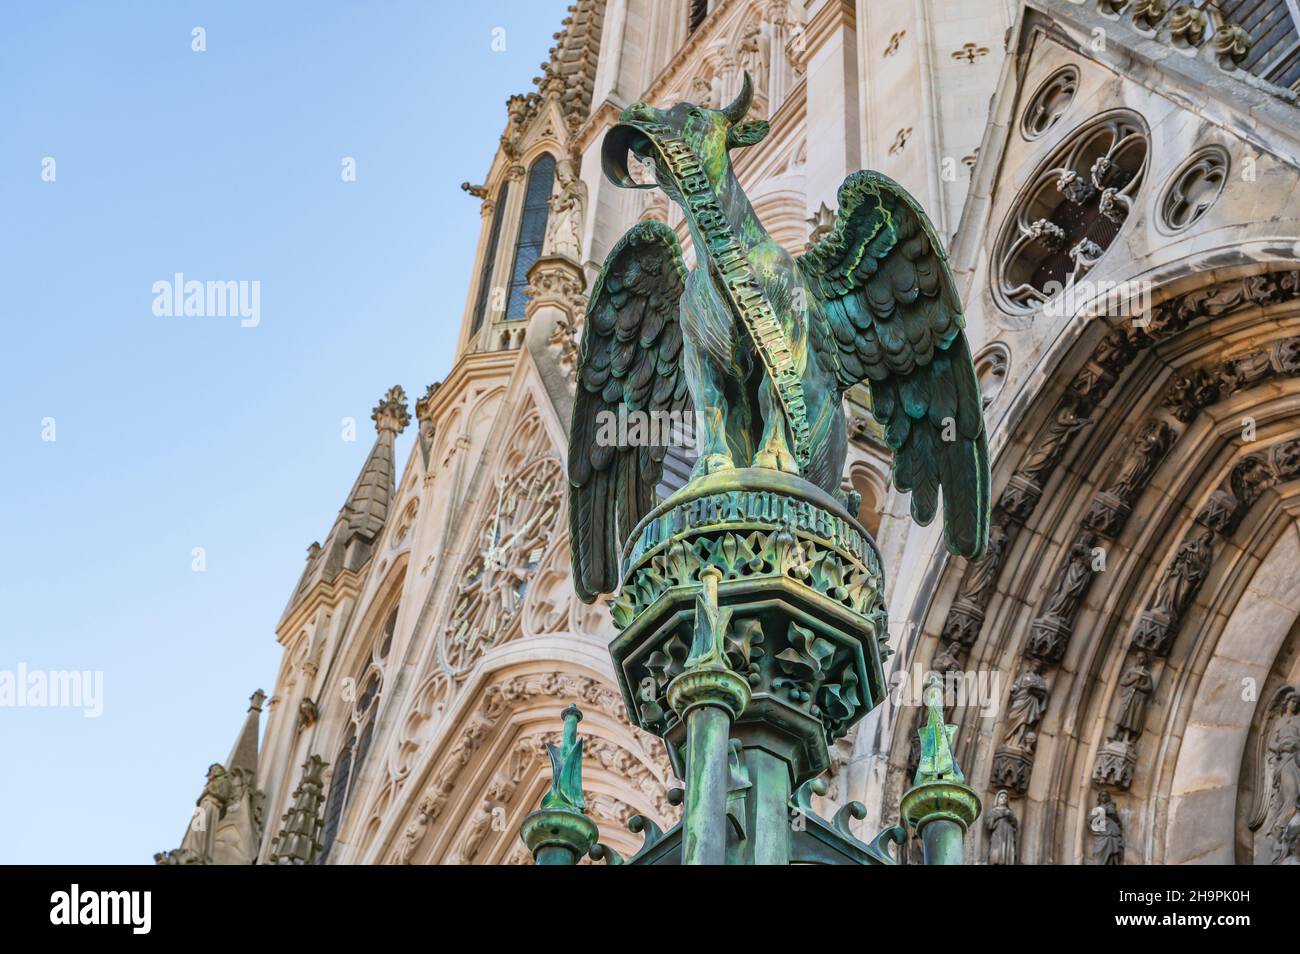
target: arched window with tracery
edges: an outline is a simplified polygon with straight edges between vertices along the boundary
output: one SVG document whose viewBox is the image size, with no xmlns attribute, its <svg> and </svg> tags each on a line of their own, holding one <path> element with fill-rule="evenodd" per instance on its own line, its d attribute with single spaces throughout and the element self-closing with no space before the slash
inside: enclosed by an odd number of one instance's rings
<svg viewBox="0 0 1300 954">
<path fill-rule="evenodd" d="M 551 154 L 543 154 L 533 164 L 529 172 L 515 251 L 505 315 L 507 320 L 521 320 L 525 317 L 527 274 L 540 256 L 545 235 L 549 208 L 548 201 L 552 192 L 556 163 Z"/>
<path fill-rule="evenodd" d="M 326 804 L 319 864 L 326 861 L 338 833 L 344 811 L 360 777 L 371 745 L 382 690 L 386 660 L 391 649 L 398 611 L 395 606 L 386 618 L 384 626 L 362 668 L 360 677 L 350 681 L 344 698 L 352 703 L 349 722 L 342 744 L 336 756 Z"/>
<path fill-rule="evenodd" d="M 502 225 L 509 193 L 509 182 L 505 182 L 499 189 L 493 212 L 493 217 L 487 245 L 481 267 L 473 316 L 472 330 L 476 331 L 483 325 L 490 302 L 490 289 L 492 272 L 496 259 Z"/>
</svg>

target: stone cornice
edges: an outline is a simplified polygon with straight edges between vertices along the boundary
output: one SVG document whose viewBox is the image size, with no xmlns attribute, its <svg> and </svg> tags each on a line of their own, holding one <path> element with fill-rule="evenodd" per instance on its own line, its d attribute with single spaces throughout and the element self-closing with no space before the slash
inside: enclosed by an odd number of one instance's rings
<svg viewBox="0 0 1300 954">
<path fill-rule="evenodd" d="M 508 378 L 518 358 L 517 350 L 498 351 L 468 352 L 459 358 L 438 389 L 430 398 L 427 407 L 428 418 L 436 420 L 463 395 L 464 389 L 468 384 L 488 378 Z"/>
<path fill-rule="evenodd" d="M 291 639 L 323 608 L 334 609 L 347 599 L 358 597 L 373 560 L 373 556 L 359 571 L 342 569 L 333 581 L 322 580 L 317 582 L 300 597 L 295 600 L 293 605 L 282 618 L 276 629 L 277 642 L 287 647 Z"/>
<path fill-rule="evenodd" d="M 809 56 L 829 39 L 834 30 L 844 27 L 852 30 L 855 26 L 855 8 L 851 0 L 829 0 L 805 26 L 804 41 L 805 50 Z"/>
</svg>

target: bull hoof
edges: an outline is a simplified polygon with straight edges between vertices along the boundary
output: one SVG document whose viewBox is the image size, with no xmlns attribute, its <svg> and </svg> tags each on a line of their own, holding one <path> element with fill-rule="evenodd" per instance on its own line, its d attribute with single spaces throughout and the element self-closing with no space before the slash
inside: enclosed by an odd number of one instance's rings
<svg viewBox="0 0 1300 954">
<path fill-rule="evenodd" d="M 753 457 L 751 466 L 775 470 L 798 475 L 800 471 L 797 462 L 792 454 L 783 446 L 769 445 L 759 452 Z"/>
<path fill-rule="evenodd" d="M 704 475 L 735 469 L 735 465 L 731 457 L 726 454 L 715 453 L 704 455 L 696 466 L 697 473 Z"/>
</svg>

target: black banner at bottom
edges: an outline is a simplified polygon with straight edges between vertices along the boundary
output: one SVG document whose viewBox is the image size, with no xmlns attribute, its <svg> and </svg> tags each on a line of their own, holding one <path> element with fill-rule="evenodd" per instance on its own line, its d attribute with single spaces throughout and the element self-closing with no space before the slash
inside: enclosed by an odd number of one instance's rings
<svg viewBox="0 0 1300 954">
<path fill-rule="evenodd" d="M 1180 940 L 1193 931 L 1228 942 L 1240 931 L 1292 926 L 1297 883 L 1277 868 L 907 867 L 801 873 L 731 869 L 724 885 L 713 872 L 678 872 L 665 881 L 665 872 L 633 869 L 605 872 L 586 864 L 569 873 L 521 868 L 320 868 L 291 872 L 281 869 L 200 868 L 186 873 L 171 867 L 0 867 L 0 913 L 8 939 L 76 933 L 80 939 L 192 939 L 233 927 L 262 932 L 277 923 L 298 936 L 339 943 L 353 936 L 373 942 L 378 918 L 388 925 L 407 916 L 425 930 L 442 922 L 459 932 L 481 921 L 496 941 L 514 928 L 535 942 L 541 922 L 578 907 L 585 935 L 596 922 L 626 928 L 632 920 L 700 918 L 698 907 L 687 900 L 714 900 L 718 916 L 750 896 L 796 913 L 810 902 L 829 932 L 871 930 L 888 918 L 896 931 L 946 931 L 951 941 L 1004 938 L 1007 924 L 995 911 L 1014 921 L 1017 932 L 1038 930 L 1041 938 L 1116 932 L 1169 932 Z M 787 887 L 818 892 L 804 902 L 780 890 Z"/>
</svg>

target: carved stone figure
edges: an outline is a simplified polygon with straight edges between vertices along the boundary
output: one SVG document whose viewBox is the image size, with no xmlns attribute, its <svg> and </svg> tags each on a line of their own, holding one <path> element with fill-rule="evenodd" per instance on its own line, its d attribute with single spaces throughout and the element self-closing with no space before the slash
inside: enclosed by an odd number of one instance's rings
<svg viewBox="0 0 1300 954">
<path fill-rule="evenodd" d="M 1089 813 L 1089 823 L 1093 844 L 1093 856 L 1096 863 L 1102 865 L 1122 865 L 1125 846 L 1122 826 L 1117 807 L 1108 792 L 1104 790 L 1098 794 L 1098 803 Z"/>
<path fill-rule="evenodd" d="M 1029 477 L 1042 485 L 1044 475 L 1056 462 L 1072 435 L 1090 424 L 1090 420 L 1079 415 L 1073 403 L 1067 401 L 1058 410 L 1043 439 L 1027 457 L 1018 472 Z"/>
<path fill-rule="evenodd" d="M 1273 475 L 1265 462 L 1258 457 L 1250 456 L 1241 460 L 1230 473 L 1229 484 L 1234 495 L 1245 508 L 1250 508 L 1273 480 Z"/>
<path fill-rule="evenodd" d="M 1119 688 L 1120 707 L 1116 722 L 1116 739 L 1135 739 L 1140 736 L 1144 725 L 1146 709 L 1151 695 L 1154 689 L 1154 684 L 1149 667 L 1149 655 L 1144 651 L 1139 651 L 1133 664 L 1125 670 L 1120 679 Z"/>
<path fill-rule="evenodd" d="M 1059 575 L 1057 584 L 1045 606 L 1044 615 L 1059 620 L 1068 621 L 1073 619 L 1087 587 L 1093 575 L 1092 558 L 1093 539 L 1086 536 L 1071 546 L 1067 562 Z"/>
<path fill-rule="evenodd" d="M 1188 602 L 1208 573 L 1213 555 L 1212 545 L 1213 532 L 1205 529 L 1198 535 L 1189 537 L 1179 548 L 1154 596 L 1151 609 L 1173 620 L 1179 619 Z"/>
<path fill-rule="evenodd" d="M 585 603 L 618 588 L 620 538 L 650 510 L 663 470 L 663 453 L 646 446 L 609 447 L 596 438 L 601 417 L 624 406 L 652 412 L 695 411 L 700 448 L 694 478 L 751 466 L 797 475 L 832 495 L 838 492 L 846 457 L 844 392 L 866 381 L 872 393 L 872 409 L 895 456 L 894 486 L 911 493 L 912 517 L 922 525 L 933 520 L 942 486 L 946 541 L 950 551 L 973 560 L 983 554 L 988 535 L 989 475 L 981 399 L 967 340 L 961 330 L 961 303 L 939 238 L 914 198 L 889 178 L 872 171 L 851 174 L 839 190 L 840 206 L 831 234 L 796 260 L 766 232 L 736 178 L 729 150 L 755 145 L 769 133 L 767 121 L 744 119 L 753 101 L 753 82 L 745 72 L 738 98 L 719 111 L 684 102 L 665 110 L 638 101 L 625 109 L 602 143 L 602 167 L 616 186 L 661 189 L 682 208 L 699 263 L 687 274 L 676 234 L 661 222 L 640 222 L 615 244 L 590 295 L 569 447 L 570 537 L 576 590 Z M 629 153 L 650 166 L 655 182 L 638 184 L 629 172 Z M 891 300 L 888 310 L 870 303 Z"/>
<path fill-rule="evenodd" d="M 1144 427 L 1109 490 L 1113 495 L 1130 504 L 1152 475 L 1172 442 L 1173 433 L 1167 424 L 1159 420 L 1152 420 Z"/>
<path fill-rule="evenodd" d="M 959 655 L 961 650 L 960 645 L 956 642 L 951 642 L 931 660 L 931 669 L 942 676 L 961 669 L 961 663 Z"/>
<path fill-rule="evenodd" d="M 1267 812 L 1263 827 L 1267 841 L 1268 859 L 1271 864 L 1281 863 L 1290 853 L 1291 846 L 1288 842 L 1288 829 L 1300 828 L 1300 717 L 1300 694 L 1293 692 L 1283 700 L 1282 713 L 1267 736 L 1267 764 L 1269 779 L 1267 786 Z"/>
<path fill-rule="evenodd" d="M 1001 790 L 997 793 L 994 807 L 990 809 L 984 820 L 984 825 L 988 835 L 986 862 L 990 865 L 1018 865 L 1018 851 L 1019 821 L 1009 805 L 1009 793 L 1005 790 Z"/>
<path fill-rule="evenodd" d="M 1001 567 L 1002 555 L 1008 541 L 1008 534 L 1005 526 L 996 522 L 990 525 L 988 544 L 984 557 L 971 565 L 962 582 L 958 597 L 978 606 L 986 606 L 991 589 L 996 583 Z"/>
<path fill-rule="evenodd" d="M 225 815 L 227 807 L 233 799 L 234 787 L 229 775 L 221 764 L 213 762 L 208 771 L 206 784 L 197 802 L 197 807 L 182 847 L 190 850 L 209 864 L 214 855 L 215 838 L 219 822 Z"/>
<path fill-rule="evenodd" d="M 585 186 L 574 171 L 572 161 L 566 158 L 559 161 L 556 166 L 556 192 L 548 199 L 549 211 L 543 247 L 543 255 L 564 257 L 576 262 L 581 262 L 582 227 L 586 200 Z"/>
<path fill-rule="evenodd" d="M 1007 745 L 1023 751 L 1032 751 L 1033 742 L 1030 737 L 1034 732 L 1046 709 L 1048 693 L 1048 685 L 1041 673 L 1043 666 L 1038 659 L 1029 660 L 1026 670 L 1018 676 L 1011 689 L 1011 699 L 1004 741 Z"/>
</svg>

